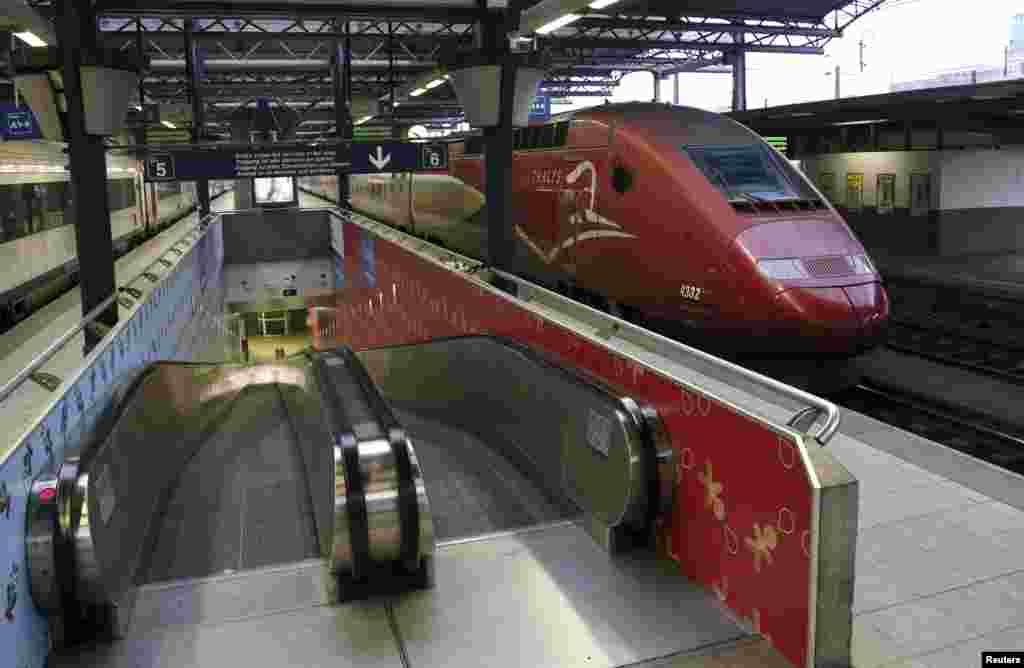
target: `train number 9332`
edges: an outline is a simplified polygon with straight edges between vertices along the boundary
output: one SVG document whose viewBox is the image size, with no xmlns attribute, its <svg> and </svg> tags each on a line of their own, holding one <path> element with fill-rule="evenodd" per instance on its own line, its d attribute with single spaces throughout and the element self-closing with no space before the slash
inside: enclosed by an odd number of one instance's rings
<svg viewBox="0 0 1024 668">
<path fill-rule="evenodd" d="M 703 294 L 703 288 L 696 286 L 683 284 L 680 289 L 680 295 L 684 298 L 696 301 L 700 301 Z"/>
</svg>

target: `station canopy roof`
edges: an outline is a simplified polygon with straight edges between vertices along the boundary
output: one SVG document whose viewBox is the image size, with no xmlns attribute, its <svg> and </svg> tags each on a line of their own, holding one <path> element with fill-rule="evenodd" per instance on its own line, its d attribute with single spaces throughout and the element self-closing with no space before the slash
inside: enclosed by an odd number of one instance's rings
<svg viewBox="0 0 1024 668">
<path fill-rule="evenodd" d="M 989 133 L 1007 140 L 1019 141 L 1024 139 L 1024 80 L 1007 80 L 987 83 L 949 86 L 789 105 L 730 113 L 731 117 L 763 135 L 820 135 L 840 128 L 872 125 L 903 128 L 938 128 Z"/>
<path fill-rule="evenodd" d="M 472 48 L 479 11 L 477 0 L 247 0 L 243 2 L 200 0 L 97 0 L 103 46 L 145 53 L 151 64 L 142 84 L 146 102 L 187 115 L 190 88 L 185 55 L 186 21 L 192 20 L 191 31 L 201 54 L 200 91 L 206 110 L 206 133 L 226 138 L 232 114 L 265 101 L 272 106 L 287 107 L 298 113 L 297 138 L 325 138 L 335 134 L 331 58 L 337 40 L 350 37 L 353 117 L 365 127 L 422 124 L 443 127 L 461 121 L 461 109 L 449 84 L 426 86 L 437 81 L 440 54 L 454 48 Z M 589 0 L 526 0 L 517 5 L 521 11 L 521 27 L 547 57 L 551 68 L 538 93 L 551 98 L 594 96 L 596 102 L 611 96 L 624 75 L 634 71 L 649 71 L 661 76 L 724 66 L 736 51 L 817 54 L 856 19 L 883 4 L 885 0 L 622 0 L 612 3 Z M 45 19 L 52 19 L 56 0 L 28 0 L 29 7 Z M 490 11 L 506 11 L 508 0 L 488 0 Z M 552 27 L 549 20 L 569 14 L 576 20 Z"/>
</svg>

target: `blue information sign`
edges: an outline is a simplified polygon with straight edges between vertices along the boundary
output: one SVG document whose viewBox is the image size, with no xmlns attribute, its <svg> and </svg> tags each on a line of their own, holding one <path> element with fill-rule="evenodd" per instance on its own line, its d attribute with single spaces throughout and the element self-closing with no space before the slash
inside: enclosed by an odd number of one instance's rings
<svg viewBox="0 0 1024 668">
<path fill-rule="evenodd" d="M 34 139 L 41 139 L 42 135 L 34 115 L 28 107 L 19 107 L 13 104 L 0 104 L 0 117 L 2 121 L 0 129 L 5 140 Z"/>
<path fill-rule="evenodd" d="M 354 143 L 351 150 L 350 173 L 404 172 L 439 169 L 447 169 L 447 147 L 443 144 L 427 144 L 392 141 L 376 142 Z"/>
<path fill-rule="evenodd" d="M 403 172 L 448 169 L 447 146 L 443 144 L 385 141 L 369 143 L 354 143 L 349 147 L 297 147 L 281 148 L 254 146 L 250 149 L 239 150 L 193 149 L 158 151 L 149 154 L 145 161 L 145 181 L 190 181 L 198 179 L 225 179 L 332 175 L 340 172 L 363 173 Z"/>
<path fill-rule="evenodd" d="M 528 117 L 532 120 L 547 121 L 551 114 L 551 100 L 548 96 L 537 95 L 532 103 Z"/>
<path fill-rule="evenodd" d="M 198 179 L 225 179 L 331 175 L 347 167 L 344 147 L 308 147 L 276 148 L 255 146 L 245 150 L 172 150 L 150 153 L 145 160 L 145 181 L 190 181 Z"/>
</svg>

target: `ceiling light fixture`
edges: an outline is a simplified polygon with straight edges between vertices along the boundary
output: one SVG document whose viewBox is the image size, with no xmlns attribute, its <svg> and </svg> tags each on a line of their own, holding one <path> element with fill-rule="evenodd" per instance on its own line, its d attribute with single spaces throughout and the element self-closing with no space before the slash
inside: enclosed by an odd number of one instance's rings
<svg viewBox="0 0 1024 668">
<path fill-rule="evenodd" d="M 428 89 L 420 87 L 422 88 L 417 88 L 411 91 L 410 94 L 411 97 L 417 97 L 423 94 L 427 91 L 427 90 Z"/>
<path fill-rule="evenodd" d="M 840 122 L 835 122 L 830 125 L 837 126 L 848 126 L 863 125 L 872 124 L 885 123 L 889 121 L 889 119 L 874 119 L 870 120 L 860 120 Z"/>
<path fill-rule="evenodd" d="M 161 121 L 162 125 L 170 129 L 177 129 L 177 126 L 171 122 L 166 120 L 162 120 L 164 121 Z"/>
<path fill-rule="evenodd" d="M 536 30 L 536 33 L 544 35 L 567 25 L 582 17 L 578 14 L 566 14 L 542 26 Z"/>
<path fill-rule="evenodd" d="M 27 31 L 13 33 L 15 34 L 13 35 L 33 48 L 46 47 L 47 43 L 42 39 L 32 32 Z"/>
<path fill-rule="evenodd" d="M 620 0 L 596 0 L 590 3 L 589 7 L 596 10 L 603 9 L 619 1 Z"/>
<path fill-rule="evenodd" d="M 445 83 L 446 80 L 443 78 L 433 80 L 425 85 L 426 89 L 430 90 Z"/>
</svg>

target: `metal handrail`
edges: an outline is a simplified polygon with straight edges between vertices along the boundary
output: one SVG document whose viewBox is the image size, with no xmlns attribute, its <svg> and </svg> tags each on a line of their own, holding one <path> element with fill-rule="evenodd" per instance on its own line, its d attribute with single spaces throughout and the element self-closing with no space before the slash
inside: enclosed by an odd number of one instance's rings
<svg viewBox="0 0 1024 668">
<path fill-rule="evenodd" d="M 127 281 L 110 296 L 89 312 L 73 327 L 55 339 L 44 351 L 39 354 L 24 368 L 9 381 L 0 388 L 0 404 L 4 401 L 59 351 L 71 339 L 97 319 L 101 314 L 115 302 L 120 294 L 125 291 L 127 287 L 142 277 L 170 251 L 170 246 L 166 251 L 131 279 Z M 202 218 L 189 228 L 175 244 L 179 243 L 188 235 L 217 215 L 212 213 Z"/>
<path fill-rule="evenodd" d="M 789 385 L 654 332 L 645 330 L 631 323 L 578 302 L 572 302 L 574 306 L 610 320 L 617 325 L 619 331 L 625 330 L 641 333 L 659 343 L 676 347 L 682 351 L 710 365 L 736 374 L 750 382 L 804 404 L 824 417 L 821 427 L 813 437 L 816 442 L 824 447 L 840 427 L 841 414 L 837 405 L 831 402 Z M 523 285 L 532 290 L 549 294 L 554 298 L 568 300 L 565 297 L 516 276 L 491 268 L 494 274 L 514 283 Z M 808 407 L 797 412 L 786 426 L 800 428 L 806 423 Z M 332 210 L 338 218 L 351 222 L 353 211 L 340 207 Z M 446 249 L 441 249 L 447 254 L 465 259 L 470 265 L 486 266 L 480 261 Z M 424 245 L 433 245 L 428 242 L 391 227 L 386 227 L 397 235 L 406 236 Z"/>
<path fill-rule="evenodd" d="M 675 345 L 688 354 L 714 367 L 718 367 L 738 375 L 751 383 L 773 391 L 807 405 L 825 415 L 822 426 L 813 437 L 822 447 L 828 442 L 839 428 L 841 416 L 838 406 L 833 403 L 777 380 L 669 338 L 655 332 L 642 330 L 645 335 L 660 343 Z M 493 273 L 506 280 L 519 284 L 525 284 L 532 290 L 547 292 L 556 297 L 561 296 L 506 272 L 492 269 Z M 583 304 L 578 305 L 597 314 L 613 320 L 621 329 L 625 328 L 635 331 L 641 330 L 638 326 Z M 805 420 L 807 408 L 803 408 L 790 421 L 790 427 Z"/>
</svg>

